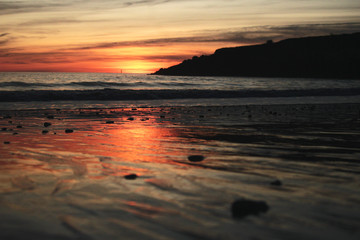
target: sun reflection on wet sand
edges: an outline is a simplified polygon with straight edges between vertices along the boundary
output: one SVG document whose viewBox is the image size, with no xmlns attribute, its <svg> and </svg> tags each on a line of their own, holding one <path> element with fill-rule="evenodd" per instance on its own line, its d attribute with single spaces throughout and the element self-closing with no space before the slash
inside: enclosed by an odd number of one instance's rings
<svg viewBox="0 0 360 240">
<path fill-rule="evenodd" d="M 147 162 L 152 164 L 163 163 L 173 165 L 180 164 L 172 160 L 177 160 L 181 157 L 185 158 L 187 153 L 181 146 L 185 140 L 179 134 L 179 128 L 174 128 L 172 124 L 157 116 L 152 115 L 148 117 L 149 109 L 142 111 L 132 111 L 108 117 L 100 117 L 92 111 L 82 114 L 82 118 L 74 117 L 70 114 L 59 114 L 58 118 L 53 119 L 51 127 L 42 127 L 43 119 L 35 119 L 39 122 L 35 126 L 33 117 L 22 118 L 22 129 L 15 135 L 10 132 L 6 132 L 6 138 L 11 144 L 3 145 L 3 158 L 14 160 L 2 162 L 2 166 L 7 166 L 24 175 L 31 174 L 35 171 L 43 170 L 58 174 L 66 173 L 70 170 L 76 176 L 87 176 L 94 179 L 109 175 L 114 176 L 123 176 L 129 173 L 135 173 L 141 176 L 150 170 L 142 168 L 136 164 Z M 64 129 L 72 129 L 73 133 L 65 133 Z M 49 132 L 42 133 L 43 128 Z"/>
<path fill-rule="evenodd" d="M 360 200 L 360 194 L 357 190 L 360 171 L 356 156 L 360 153 L 358 122 L 342 122 L 345 115 L 332 113 L 343 109 L 322 106 L 315 113 L 313 107 L 303 108 L 304 112 L 284 106 L 273 106 L 269 109 L 243 106 L 239 107 L 148 108 L 92 109 L 25 111 L 2 113 L 0 137 L 0 223 L 14 222 L 40 239 L 117 239 L 119 235 L 129 239 L 194 239 L 201 238 L 212 239 L 216 236 L 227 236 L 222 239 L 259 238 L 267 234 L 281 236 L 285 228 L 301 238 L 318 235 L 318 230 L 302 226 L 304 222 L 315 222 L 321 231 L 330 227 L 329 223 L 322 220 L 340 221 L 353 229 L 360 211 L 349 211 L 348 205 L 355 209 L 355 203 Z M 240 222 L 231 218 L 230 205 L 237 198 L 259 199 L 267 202 L 270 207 L 269 212 Z M 339 228 L 332 228 L 331 234 L 352 237 L 351 233 Z M 289 115 L 284 119 L 266 115 L 270 111 Z M 353 115 L 359 114 L 357 105 L 348 107 L 346 114 L 353 108 Z M 311 113 L 313 122 L 300 122 Z M 325 200 L 332 207 L 322 208 Z M 38 237 L 45 232 L 52 237 Z M 204 156 L 191 159 L 191 154 Z M 319 220 L 313 220 L 314 213 Z M 248 117 L 250 110 L 252 117 Z"/>
</svg>

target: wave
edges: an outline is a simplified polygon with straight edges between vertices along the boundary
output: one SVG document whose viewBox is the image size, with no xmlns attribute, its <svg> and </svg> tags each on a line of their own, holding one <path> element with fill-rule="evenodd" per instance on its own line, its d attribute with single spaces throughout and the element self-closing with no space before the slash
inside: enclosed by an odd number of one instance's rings
<svg viewBox="0 0 360 240">
<path fill-rule="evenodd" d="M 50 87 L 54 86 L 54 84 L 38 83 L 30 83 L 17 81 L 14 81 L 10 82 L 0 82 L 0 87 L 24 87 L 28 88 L 35 87 Z"/>
<path fill-rule="evenodd" d="M 145 85 L 147 84 L 143 82 L 131 83 L 124 83 L 112 82 L 92 81 L 79 82 L 61 83 L 31 83 L 16 81 L 12 81 L 14 82 L 2 82 L 0 83 L 0 87 L 17 87 L 30 88 L 47 87 L 51 88 L 52 87 L 67 87 L 76 86 L 93 87 L 97 87 L 101 88 L 105 87 L 109 87 L 116 86 L 114 87 L 132 86 L 138 84 Z"/>
<path fill-rule="evenodd" d="M 166 89 L 158 90 L 125 90 L 113 89 L 91 90 L 41 90 L 19 91 L 0 91 L 0 102 L 14 102 L 37 101 L 82 100 L 98 100 L 102 101 L 117 100 L 144 100 L 167 99 L 184 99 L 215 98 L 238 98 L 265 97 L 269 98 L 280 97 L 292 97 L 315 96 L 353 96 L 360 95 L 360 88 L 342 89 L 324 89 L 292 90 L 235 90 L 231 91 L 223 90 L 199 90 L 195 89 L 187 90 L 170 90 Z"/>
<path fill-rule="evenodd" d="M 11 87 L 29 89 L 36 89 L 44 87 L 47 88 L 57 88 L 66 87 L 75 88 L 80 86 L 83 87 L 90 87 L 94 89 L 100 89 L 114 87 L 159 87 L 163 86 L 168 87 L 177 87 L 194 86 L 198 86 L 198 84 L 178 82 L 145 82 L 141 81 L 128 83 L 120 82 L 115 82 L 93 81 L 72 82 L 66 83 L 41 83 L 13 81 L 11 82 L 0 82 L 0 88 L 7 88 Z"/>
</svg>

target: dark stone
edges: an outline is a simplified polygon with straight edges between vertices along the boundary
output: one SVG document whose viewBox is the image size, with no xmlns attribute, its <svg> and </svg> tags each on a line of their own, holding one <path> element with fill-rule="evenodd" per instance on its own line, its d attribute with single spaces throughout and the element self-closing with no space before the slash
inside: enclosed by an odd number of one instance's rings
<svg viewBox="0 0 360 240">
<path fill-rule="evenodd" d="M 130 117 L 126 120 L 133 121 L 135 119 L 132 117 Z"/>
<path fill-rule="evenodd" d="M 124 178 L 128 180 L 135 180 L 138 176 L 135 174 L 127 174 L 129 175 L 125 175 Z"/>
<path fill-rule="evenodd" d="M 5 127 L 1 129 L 3 130 L 1 131 L 6 131 L 8 129 Z"/>
<path fill-rule="evenodd" d="M 10 144 L 10 142 L 8 141 L 4 141 L 4 144 Z"/>
<path fill-rule="evenodd" d="M 165 118 L 165 116 L 163 115 L 161 115 L 160 118 Z"/>
<path fill-rule="evenodd" d="M 73 130 L 71 129 L 67 129 L 66 128 L 65 133 L 73 133 Z"/>
<path fill-rule="evenodd" d="M 52 115 L 48 115 L 47 118 L 50 119 L 54 119 L 54 116 Z"/>
<path fill-rule="evenodd" d="M 42 132 L 43 134 L 47 134 L 48 132 L 48 130 L 43 130 Z"/>
<path fill-rule="evenodd" d="M 110 120 L 105 122 L 107 123 L 105 124 L 113 124 L 115 122 Z"/>
<path fill-rule="evenodd" d="M 136 111 L 138 109 L 136 108 L 132 108 L 132 111 Z"/>
<path fill-rule="evenodd" d="M 204 118 L 204 115 L 199 115 L 199 118 Z"/>
<path fill-rule="evenodd" d="M 199 162 L 204 160 L 205 158 L 204 156 L 200 155 L 190 155 L 189 157 L 188 155 L 188 160 L 192 162 Z"/>
<path fill-rule="evenodd" d="M 283 183 L 279 180 L 275 180 L 270 183 L 270 184 L 274 186 L 281 186 L 282 184 Z"/>
<path fill-rule="evenodd" d="M 16 128 L 23 128 L 21 127 L 23 126 L 20 125 L 16 126 Z"/>
<path fill-rule="evenodd" d="M 232 216 L 235 218 L 243 218 L 249 215 L 258 215 L 258 214 L 267 212 L 269 209 L 269 207 L 266 202 L 262 201 L 258 201 L 243 199 L 239 199 L 241 200 L 237 200 L 232 204 L 231 208 Z"/>
<path fill-rule="evenodd" d="M 14 131 L 13 135 L 17 135 L 19 133 L 15 132 Z"/>
<path fill-rule="evenodd" d="M 47 122 L 45 122 L 44 125 L 44 127 L 47 127 L 53 125 L 51 123 Z"/>
</svg>

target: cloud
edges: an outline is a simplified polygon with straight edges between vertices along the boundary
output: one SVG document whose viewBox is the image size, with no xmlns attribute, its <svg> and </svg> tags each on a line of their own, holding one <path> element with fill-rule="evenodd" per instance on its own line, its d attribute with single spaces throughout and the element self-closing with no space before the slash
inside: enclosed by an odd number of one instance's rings
<svg viewBox="0 0 360 240">
<path fill-rule="evenodd" d="M 33 2 L 21 0 L 17 0 L 19 1 L 0 1 L 0 13 L 1 15 L 10 14 L 21 13 L 34 12 L 38 12 L 53 8 L 64 6 L 65 6 L 65 4 L 54 1 L 39 1 Z"/>
<path fill-rule="evenodd" d="M 0 46 L 7 44 L 9 41 L 9 39 L 1 39 L 9 35 L 9 33 L 3 33 L 1 34 L 0 35 Z"/>
<path fill-rule="evenodd" d="M 58 51 L 36 52 L 22 52 L 15 49 L 9 50 L 4 49 L 0 49 L 0 63 L 15 64 L 32 64 L 36 63 L 51 64 L 68 63 L 91 62 L 111 62 L 134 61 L 145 61 L 160 62 L 177 61 L 179 62 L 185 59 L 192 57 L 192 55 L 188 54 L 170 54 L 160 55 L 162 54 L 128 56 L 129 55 L 118 55 L 112 56 L 92 53 L 80 51 Z"/>
<path fill-rule="evenodd" d="M 141 5 L 156 5 L 179 0 L 139 0 L 135 1 L 123 0 L 101 0 L 103 1 L 95 0 L 65 0 L 61 1 L 53 0 L 27 1 L 29 0 L 5 1 L 0 0 L 0 15 L 10 14 L 25 13 L 33 12 L 54 11 L 58 11 L 65 10 L 69 11 L 74 9 L 91 10 L 102 10 L 120 8 L 124 8 L 136 6 Z"/>
<path fill-rule="evenodd" d="M 274 26 L 264 26 L 250 27 L 239 29 L 230 29 L 226 30 L 222 29 L 209 31 L 204 31 L 196 36 L 168 38 L 147 39 L 136 41 L 102 42 L 90 45 L 80 46 L 72 48 L 72 50 L 85 50 L 100 49 L 115 48 L 135 46 L 157 46 L 182 43 L 207 43 L 211 42 L 226 43 L 232 43 L 242 45 L 262 43 L 270 39 L 277 41 L 288 38 L 322 35 L 346 33 L 350 33 L 360 31 L 360 22 L 356 22 L 352 23 L 326 24 L 304 24 L 296 25 Z"/>
</svg>

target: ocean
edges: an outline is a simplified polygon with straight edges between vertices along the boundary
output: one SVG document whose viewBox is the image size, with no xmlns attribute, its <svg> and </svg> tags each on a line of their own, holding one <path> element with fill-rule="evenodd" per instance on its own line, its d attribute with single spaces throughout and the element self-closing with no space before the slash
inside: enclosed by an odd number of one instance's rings
<svg viewBox="0 0 360 240">
<path fill-rule="evenodd" d="M 209 105 L 213 106 L 222 105 L 272 104 L 325 103 L 345 103 L 360 102 L 360 81 L 343 79 L 316 79 L 282 78 L 229 77 L 166 76 L 137 74 L 103 73 L 70 73 L 2 72 L 0 76 L 0 109 L 12 109 L 57 108 L 99 107 L 154 106 L 186 106 Z"/>
</svg>

